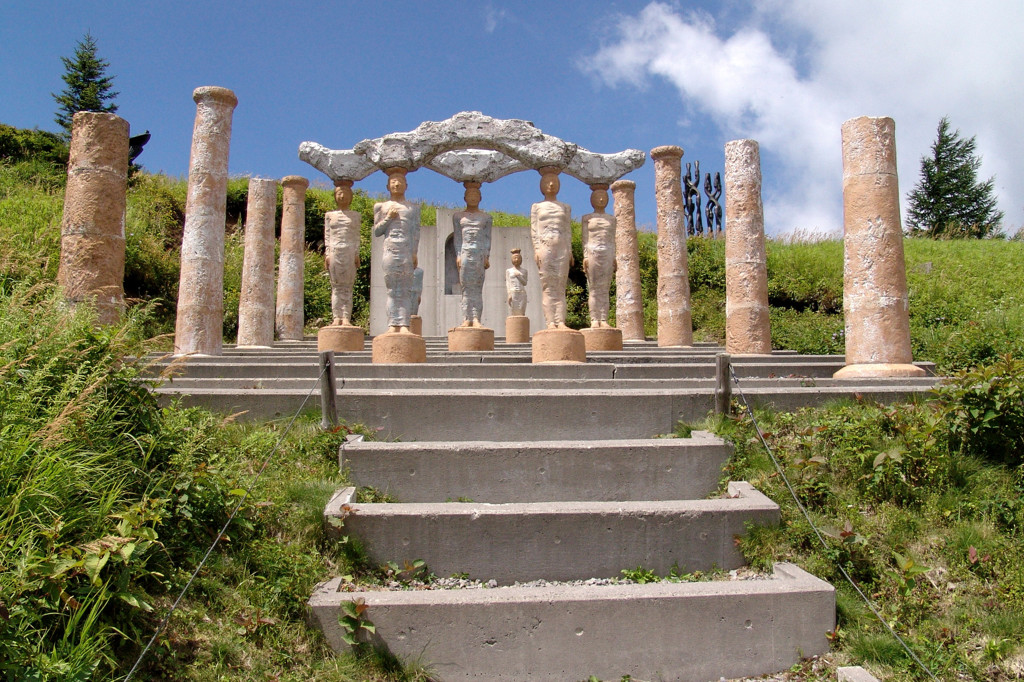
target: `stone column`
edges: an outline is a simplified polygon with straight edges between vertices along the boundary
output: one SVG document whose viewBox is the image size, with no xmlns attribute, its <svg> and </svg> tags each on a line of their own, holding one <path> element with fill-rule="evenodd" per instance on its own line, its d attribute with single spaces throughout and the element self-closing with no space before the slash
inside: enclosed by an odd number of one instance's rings
<svg viewBox="0 0 1024 682">
<path fill-rule="evenodd" d="M 732 354 L 771 354 L 771 348 L 768 299 L 768 288 L 759 149 L 758 143 L 753 140 L 733 140 L 725 145 L 725 189 L 726 199 L 725 226 L 726 304 L 726 352 Z"/>
<path fill-rule="evenodd" d="M 305 194 L 309 184 L 307 179 L 299 176 L 287 176 L 281 180 L 283 191 L 283 206 L 281 228 L 276 318 L 278 340 L 299 341 L 303 339 L 304 262 L 305 242 Z"/>
<path fill-rule="evenodd" d="M 273 179 L 253 179 L 249 180 L 242 276 L 241 283 L 237 346 L 269 347 L 273 345 L 275 318 L 274 291 L 275 214 L 276 210 L 277 181 Z"/>
<path fill-rule="evenodd" d="M 897 173 L 894 123 L 891 118 L 860 117 L 846 121 L 842 127 L 844 228 L 844 308 L 846 339 L 846 366 L 834 374 L 837 378 L 870 377 L 921 376 L 924 370 L 912 364 L 907 290 Z"/>
<path fill-rule="evenodd" d="M 655 164 L 655 179 L 658 243 L 658 346 L 692 346 L 692 327 L 690 293 L 688 278 L 688 261 L 681 176 L 681 159 L 684 150 L 677 146 L 662 146 L 652 149 L 650 154 Z"/>
<path fill-rule="evenodd" d="M 193 94 L 197 107 L 193 136 L 183 237 L 175 338 L 175 354 L 192 353 L 218 355 L 222 352 L 223 322 L 223 277 L 228 163 L 232 115 L 238 99 L 230 89 L 207 86 L 196 89 Z"/>
<path fill-rule="evenodd" d="M 73 115 L 69 163 L 62 222 L 58 283 L 64 290 L 65 297 L 72 305 L 87 301 L 94 305 L 97 323 L 112 324 L 118 322 L 124 309 L 125 220 L 129 127 L 126 121 L 110 113 L 79 112 Z"/>
<path fill-rule="evenodd" d="M 622 332 L 624 341 L 645 341 L 642 295 L 634 201 L 635 182 L 628 180 L 619 180 L 611 184 L 616 222 L 616 325 Z"/>
</svg>

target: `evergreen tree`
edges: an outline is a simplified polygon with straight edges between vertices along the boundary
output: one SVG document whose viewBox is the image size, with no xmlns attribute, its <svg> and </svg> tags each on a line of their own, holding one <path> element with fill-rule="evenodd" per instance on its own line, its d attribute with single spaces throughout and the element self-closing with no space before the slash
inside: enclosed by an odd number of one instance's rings
<svg viewBox="0 0 1024 682">
<path fill-rule="evenodd" d="M 86 111 L 112 113 L 117 112 L 117 106 L 113 101 L 118 93 L 111 90 L 113 77 L 105 74 L 109 65 L 107 61 L 99 59 L 96 53 L 96 42 L 88 31 L 82 40 L 77 44 L 73 58 L 60 57 L 66 70 L 62 78 L 66 85 L 60 95 L 50 93 L 59 105 L 55 120 L 65 132 L 65 138 L 70 139 L 73 114 L 79 111 Z"/>
<path fill-rule="evenodd" d="M 920 180 L 908 197 L 908 223 L 913 233 L 934 238 L 983 237 L 998 235 L 1003 212 L 996 209 L 997 201 L 994 195 L 994 177 L 982 182 L 977 181 L 977 172 L 982 162 L 975 152 L 975 138 L 961 139 L 959 130 L 950 132 L 949 117 L 943 117 L 939 123 L 937 139 L 931 147 L 932 155 L 922 157 Z"/>
</svg>

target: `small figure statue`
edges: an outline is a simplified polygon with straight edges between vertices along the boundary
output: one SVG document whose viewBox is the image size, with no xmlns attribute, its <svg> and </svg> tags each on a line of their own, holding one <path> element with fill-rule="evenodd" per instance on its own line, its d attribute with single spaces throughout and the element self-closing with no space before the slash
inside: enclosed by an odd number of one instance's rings
<svg viewBox="0 0 1024 682">
<path fill-rule="evenodd" d="M 609 292 L 612 276 L 616 268 L 615 251 L 615 240 L 616 218 L 604 212 L 609 200 L 607 185 L 597 184 L 592 185 L 591 204 L 595 211 L 582 217 L 583 268 L 587 279 L 589 309 L 592 328 L 611 327 L 608 322 L 609 308 Z"/>
<path fill-rule="evenodd" d="M 720 173 L 716 172 L 714 182 L 714 187 L 713 191 L 710 173 L 707 174 L 705 178 L 704 189 L 707 199 L 706 210 L 705 208 L 709 236 L 717 238 L 721 236 L 722 228 L 722 210 L 720 200 L 722 192 L 721 178 Z"/>
<path fill-rule="evenodd" d="M 462 290 L 461 304 L 464 327 L 482 327 L 480 319 L 482 314 L 483 298 L 482 292 L 486 270 L 489 266 L 489 254 L 491 243 L 492 217 L 479 209 L 481 195 L 479 182 L 465 182 L 465 193 L 466 209 L 453 215 L 453 242 Z"/>
<path fill-rule="evenodd" d="M 331 282 L 331 303 L 334 326 L 351 326 L 352 298 L 353 285 L 360 262 L 359 258 L 361 214 L 350 209 L 352 198 L 352 180 L 340 180 L 335 183 L 335 195 L 337 210 L 325 213 L 325 260 Z"/>
<path fill-rule="evenodd" d="M 539 168 L 541 176 L 540 188 L 545 200 L 531 205 L 531 236 L 542 289 L 542 305 L 547 329 L 568 329 L 566 322 L 566 284 L 572 262 L 570 206 L 557 200 L 557 194 L 560 188 L 559 169 L 555 167 Z"/>
<path fill-rule="evenodd" d="M 387 311 L 389 332 L 411 333 L 409 328 L 412 308 L 412 294 L 414 278 L 414 259 L 417 252 L 420 233 L 420 206 L 404 199 L 407 186 L 405 177 L 407 170 L 403 168 L 387 168 L 390 199 L 374 205 L 374 237 L 384 236 L 382 265 L 387 293 Z"/>
<path fill-rule="evenodd" d="M 511 250 L 511 258 L 512 266 L 506 270 L 505 277 L 508 307 L 510 316 L 526 316 L 527 294 L 526 289 L 528 277 L 527 273 L 522 267 L 522 260 L 521 249 L 517 248 Z"/>
</svg>

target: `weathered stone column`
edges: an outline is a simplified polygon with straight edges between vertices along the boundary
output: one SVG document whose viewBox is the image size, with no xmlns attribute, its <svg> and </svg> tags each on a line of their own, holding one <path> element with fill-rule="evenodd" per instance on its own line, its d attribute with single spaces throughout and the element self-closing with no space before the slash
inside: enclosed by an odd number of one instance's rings
<svg viewBox="0 0 1024 682">
<path fill-rule="evenodd" d="M 227 178 L 232 115 L 238 99 L 230 89 L 206 86 L 195 89 L 193 95 L 197 108 L 191 152 L 188 191 L 181 255 L 181 264 L 175 338 L 175 354 L 192 353 L 218 355 L 222 352 L 223 328 L 223 277 Z"/>
<path fill-rule="evenodd" d="M 650 154 L 655 164 L 655 181 L 658 242 L 658 346 L 692 346 L 692 327 L 690 293 L 688 278 L 688 261 L 681 180 L 681 159 L 684 150 L 677 146 L 660 146 L 651 150 Z"/>
<path fill-rule="evenodd" d="M 844 226 L 844 301 L 846 366 L 835 373 L 836 377 L 883 377 L 924 375 L 924 370 L 913 365 L 909 329 L 908 295 L 899 202 L 894 123 L 891 118 L 860 117 L 846 121 L 842 126 Z"/>
<path fill-rule="evenodd" d="M 64 290 L 65 297 L 72 305 L 88 301 L 94 305 L 97 323 L 112 324 L 119 320 L 124 309 L 125 220 L 129 127 L 126 121 L 110 113 L 79 112 L 73 115 L 69 163 L 62 223 L 58 283 Z"/>
<path fill-rule="evenodd" d="M 749 139 L 729 141 L 725 147 L 725 179 L 726 201 L 725 224 L 726 306 L 726 352 L 732 354 L 771 354 L 771 348 L 768 299 L 768 288 L 759 149 L 758 142 Z"/>
<path fill-rule="evenodd" d="M 309 184 L 307 179 L 300 176 L 287 176 L 281 180 L 283 191 L 283 206 L 281 227 L 276 318 L 278 340 L 299 341 L 303 339 L 304 260 L 305 234 L 305 194 Z"/>
<path fill-rule="evenodd" d="M 254 179 L 249 180 L 239 312 L 237 346 L 269 347 L 273 345 L 275 320 L 274 285 L 275 218 L 277 190 L 277 181 L 273 179 Z"/>
<path fill-rule="evenodd" d="M 622 332 L 624 341 L 645 341 L 642 295 L 634 201 L 635 182 L 628 180 L 619 180 L 611 184 L 616 222 L 616 325 Z"/>
</svg>

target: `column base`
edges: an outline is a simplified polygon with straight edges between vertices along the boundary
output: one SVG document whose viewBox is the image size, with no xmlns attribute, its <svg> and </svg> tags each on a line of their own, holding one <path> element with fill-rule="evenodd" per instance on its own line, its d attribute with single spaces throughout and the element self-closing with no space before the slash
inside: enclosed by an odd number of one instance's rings
<svg viewBox="0 0 1024 682">
<path fill-rule="evenodd" d="M 423 322 L 422 317 L 418 315 L 412 315 L 410 318 L 410 331 L 418 336 L 422 336 Z"/>
<path fill-rule="evenodd" d="M 623 337 L 620 329 L 612 327 L 599 327 L 597 328 L 586 328 L 579 330 L 583 335 L 585 343 L 586 351 L 618 351 L 623 350 Z"/>
<path fill-rule="evenodd" d="M 872 363 L 868 364 L 853 364 L 847 365 L 834 373 L 833 377 L 838 379 L 849 378 L 921 377 L 926 375 L 925 370 L 912 364 L 892 363 Z"/>
<path fill-rule="evenodd" d="M 353 326 L 330 325 L 322 328 L 318 331 L 317 340 L 318 351 L 350 352 L 355 351 L 362 351 L 364 347 L 364 332 L 361 327 Z"/>
<path fill-rule="evenodd" d="M 411 333 L 389 332 L 372 338 L 372 363 L 377 364 L 404 363 L 421 363 L 426 361 L 426 345 L 424 340 L 421 336 Z"/>
<path fill-rule="evenodd" d="M 530 317 L 516 315 L 506 317 L 505 343 L 530 343 Z"/>
<path fill-rule="evenodd" d="M 465 327 L 459 326 L 448 330 L 448 351 L 494 351 L 494 329 L 482 327 Z"/>
<path fill-rule="evenodd" d="M 532 336 L 532 363 L 558 362 L 565 363 L 580 363 L 586 361 L 586 346 L 582 332 L 569 329 L 543 329 Z"/>
</svg>

